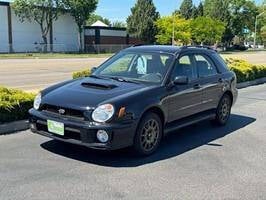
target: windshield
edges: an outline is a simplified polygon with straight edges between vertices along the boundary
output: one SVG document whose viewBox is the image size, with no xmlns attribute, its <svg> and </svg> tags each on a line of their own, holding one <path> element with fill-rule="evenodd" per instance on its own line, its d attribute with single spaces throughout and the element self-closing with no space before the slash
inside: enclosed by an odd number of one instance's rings
<svg viewBox="0 0 266 200">
<path fill-rule="evenodd" d="M 161 83 L 173 59 L 173 55 L 158 53 L 146 53 L 122 52 L 113 57 L 109 60 L 100 66 L 93 74 L 97 76 L 111 78 L 121 78 L 127 80 L 154 83 Z"/>
</svg>

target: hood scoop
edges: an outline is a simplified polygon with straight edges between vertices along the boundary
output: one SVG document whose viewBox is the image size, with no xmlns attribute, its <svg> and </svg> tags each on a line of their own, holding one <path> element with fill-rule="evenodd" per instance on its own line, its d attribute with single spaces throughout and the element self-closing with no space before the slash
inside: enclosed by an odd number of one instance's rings
<svg viewBox="0 0 266 200">
<path fill-rule="evenodd" d="M 103 90 L 110 90 L 117 87 L 116 85 L 110 84 L 101 84 L 88 82 L 85 82 L 81 83 L 82 86 L 86 88 L 98 89 Z"/>
</svg>

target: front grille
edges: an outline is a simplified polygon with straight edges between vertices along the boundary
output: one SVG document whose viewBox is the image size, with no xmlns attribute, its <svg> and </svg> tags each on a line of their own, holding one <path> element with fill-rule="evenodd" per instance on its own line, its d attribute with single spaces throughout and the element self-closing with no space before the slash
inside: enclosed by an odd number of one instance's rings
<svg viewBox="0 0 266 200">
<path fill-rule="evenodd" d="M 42 106 L 41 111 L 46 112 L 46 113 L 58 116 L 70 118 L 78 120 L 83 120 L 85 119 L 82 111 L 77 110 L 73 109 L 66 108 L 58 106 L 55 106 L 46 104 Z M 63 111 L 65 112 L 60 114 L 59 110 L 65 110 Z"/>
</svg>

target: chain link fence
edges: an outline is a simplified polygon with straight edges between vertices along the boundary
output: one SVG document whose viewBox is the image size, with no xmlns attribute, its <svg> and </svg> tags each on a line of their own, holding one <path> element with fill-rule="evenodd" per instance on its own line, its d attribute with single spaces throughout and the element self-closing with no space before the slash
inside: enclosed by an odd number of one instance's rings
<svg viewBox="0 0 266 200">
<path fill-rule="evenodd" d="M 48 44 L 36 43 L 34 44 L 24 44 L 6 45 L 0 44 L 0 53 L 54 53 L 78 53 L 80 48 L 76 45 L 66 44 Z M 133 45 L 116 44 L 104 45 L 106 44 L 101 44 L 99 45 L 85 45 L 84 49 L 84 53 L 93 53 L 97 54 L 104 53 L 115 53 L 120 51 Z"/>
<path fill-rule="evenodd" d="M 115 53 L 120 51 L 133 45 L 128 45 L 124 44 L 112 45 L 114 44 L 108 45 L 101 44 L 99 45 L 85 45 L 85 52 L 88 53 L 97 53 L 95 54 L 104 53 Z"/>
<path fill-rule="evenodd" d="M 79 47 L 77 45 L 67 44 L 49 44 L 39 43 L 36 43 L 32 44 L 21 44 L 5 45 L 1 44 L 0 47 L 0 53 L 54 53 L 52 52 L 58 53 L 77 52 L 79 51 Z"/>
</svg>

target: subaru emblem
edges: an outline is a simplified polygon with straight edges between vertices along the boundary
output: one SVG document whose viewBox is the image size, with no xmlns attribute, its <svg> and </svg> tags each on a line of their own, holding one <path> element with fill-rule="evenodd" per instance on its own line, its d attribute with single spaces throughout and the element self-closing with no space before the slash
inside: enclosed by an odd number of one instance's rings
<svg viewBox="0 0 266 200">
<path fill-rule="evenodd" d="M 65 114 L 65 110 L 64 109 L 60 109 L 58 110 L 59 114 L 64 115 Z"/>
</svg>

